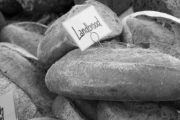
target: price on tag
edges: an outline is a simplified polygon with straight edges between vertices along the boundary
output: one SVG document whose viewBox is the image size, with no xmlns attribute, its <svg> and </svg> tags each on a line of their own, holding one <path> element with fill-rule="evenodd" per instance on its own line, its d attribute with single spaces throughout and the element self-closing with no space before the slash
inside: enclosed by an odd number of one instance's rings
<svg viewBox="0 0 180 120">
<path fill-rule="evenodd" d="M 70 35 L 71 36 L 82 51 L 86 49 L 96 42 L 100 41 L 102 39 L 106 36 L 110 34 L 111 34 L 112 31 L 108 26 L 103 20 L 99 14 L 98 13 L 94 6 L 90 6 L 78 14 L 67 20 L 63 22 L 63 26 Z"/>
<path fill-rule="evenodd" d="M 0 96 L 0 120 L 17 120 L 16 117 L 15 107 L 14 104 L 13 92 L 9 92 L 11 93 L 8 93 L 4 95 Z"/>
</svg>

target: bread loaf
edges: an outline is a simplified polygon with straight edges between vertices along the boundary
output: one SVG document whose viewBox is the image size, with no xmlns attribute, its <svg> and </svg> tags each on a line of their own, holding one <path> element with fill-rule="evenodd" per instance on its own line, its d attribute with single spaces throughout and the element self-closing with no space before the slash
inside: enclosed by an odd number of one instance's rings
<svg viewBox="0 0 180 120">
<path fill-rule="evenodd" d="M 43 35 L 47 28 L 47 26 L 38 23 L 30 22 L 20 22 L 18 23 L 10 24 L 4 27 L 1 32 L 0 35 L 0 40 L 3 42 L 9 42 L 18 45 L 22 47 L 28 51 L 35 56 L 37 56 L 37 48 L 39 43 L 43 36 Z"/>
<path fill-rule="evenodd" d="M 8 77 L 10 81 L 14 83 L 24 91 L 32 99 L 33 103 L 37 106 L 39 112 L 40 111 L 43 115 L 50 114 L 51 112 L 51 105 L 53 97 L 53 94 L 49 92 L 45 85 L 44 79 L 45 73 L 38 67 L 36 67 L 36 64 L 38 64 L 37 58 L 27 52 L 18 46 L 7 43 L 0 43 L 0 70 L 4 75 Z"/>
<path fill-rule="evenodd" d="M 161 105 L 153 103 L 127 103 L 109 102 L 103 102 L 98 105 L 98 120 L 178 120 L 178 114 L 176 110 L 172 108 L 170 108 L 166 106 Z"/>
<path fill-rule="evenodd" d="M 67 32 L 62 25 L 62 22 L 81 12 L 81 11 L 90 6 L 93 5 L 96 9 L 106 24 L 111 28 L 112 32 L 109 36 L 107 36 L 103 39 L 107 39 L 120 35 L 120 34 L 122 30 L 121 22 L 119 20 L 117 16 L 114 12 L 104 5 L 100 3 L 93 0 L 94 1 L 90 0 L 85 3 L 81 5 L 77 5 L 72 8 L 69 12 L 58 19 L 48 28 L 45 34 L 45 35 L 39 45 L 38 48 L 37 54 L 39 59 L 42 63 L 44 63 L 49 67 L 56 61 L 62 57 L 70 51 L 76 48 L 77 48 L 77 46 L 73 41 L 73 40 Z"/>
<path fill-rule="evenodd" d="M 169 19 L 158 16 L 156 17 L 151 17 L 144 15 L 143 14 L 135 17 L 136 16 L 132 16 L 139 13 L 135 13 L 133 14 L 132 14 L 123 19 L 123 24 L 124 28 L 123 31 L 124 41 L 128 43 L 133 44 L 140 46 L 144 48 L 154 49 L 164 53 L 169 54 L 175 57 L 180 58 L 180 43 L 179 39 L 180 39 L 179 33 L 180 23 L 179 24 L 169 18 Z M 153 12 L 154 14 L 158 14 L 160 15 L 165 13 L 161 13 Z M 147 12 L 147 14 L 151 14 L 149 13 Z M 143 12 L 146 13 L 146 11 Z"/>
<path fill-rule="evenodd" d="M 48 71 L 46 75 L 46 84 L 49 89 L 50 90 L 56 93 L 73 98 L 84 99 L 102 100 L 121 101 L 159 101 L 176 100 L 180 98 L 180 83 L 179 85 L 180 77 L 180 60 L 172 56 L 155 51 L 146 49 L 136 48 L 127 48 L 115 47 L 115 48 L 106 46 L 108 47 L 97 47 L 89 49 L 83 52 L 79 50 L 75 50 L 69 53 L 60 60 L 53 65 Z"/>
</svg>

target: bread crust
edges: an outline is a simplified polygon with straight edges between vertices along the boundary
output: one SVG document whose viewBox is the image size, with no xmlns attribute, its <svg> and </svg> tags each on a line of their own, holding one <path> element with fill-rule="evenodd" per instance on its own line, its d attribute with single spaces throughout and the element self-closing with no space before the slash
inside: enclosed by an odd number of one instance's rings
<svg viewBox="0 0 180 120">
<path fill-rule="evenodd" d="M 180 61 L 176 58 L 156 51 L 138 48 L 114 48 L 108 47 L 102 48 L 99 47 L 95 48 L 89 49 L 83 52 L 79 50 L 75 50 L 71 52 L 64 57 L 53 65 L 48 71 L 46 75 L 46 84 L 49 89 L 54 92 L 60 94 L 70 97 L 74 98 L 83 99 L 104 100 L 123 101 L 157 101 L 176 100 L 180 98 L 179 94 L 180 90 L 180 73 Z"/>
<path fill-rule="evenodd" d="M 45 85 L 44 78 L 45 74 L 40 64 L 38 64 L 37 58 L 29 53 L 27 52 L 23 49 L 15 45 L 8 43 L 0 43 L 0 70 L 2 73 L 4 75 L 12 82 L 16 84 L 19 87 L 31 98 L 33 102 L 36 106 L 38 110 L 39 111 L 43 114 L 45 115 L 49 115 L 51 112 L 51 105 L 54 94 L 49 92 Z"/>
<path fill-rule="evenodd" d="M 37 55 L 40 61 L 49 67 L 55 62 L 61 58 L 70 51 L 76 48 L 77 48 L 77 46 L 71 37 L 67 32 L 63 26 L 62 27 L 62 22 L 70 18 L 91 5 L 95 6 L 96 9 L 102 18 L 112 31 L 112 33 L 108 36 L 107 36 L 103 39 L 107 39 L 115 37 L 121 34 L 122 30 L 122 26 L 120 20 L 119 20 L 117 15 L 110 9 L 106 6 L 98 2 L 89 0 L 85 3 L 81 5 L 77 5 L 72 8 L 69 12 L 58 19 L 48 28 L 46 32 L 44 37 L 40 43 L 38 47 Z"/>
<path fill-rule="evenodd" d="M 157 103 L 135 103 L 131 102 L 131 103 L 106 102 L 100 102 L 98 106 L 98 120 L 121 120 L 119 119 L 128 120 L 165 120 L 178 120 L 178 114 L 176 110 L 172 108 L 165 106 L 162 105 Z"/>
</svg>

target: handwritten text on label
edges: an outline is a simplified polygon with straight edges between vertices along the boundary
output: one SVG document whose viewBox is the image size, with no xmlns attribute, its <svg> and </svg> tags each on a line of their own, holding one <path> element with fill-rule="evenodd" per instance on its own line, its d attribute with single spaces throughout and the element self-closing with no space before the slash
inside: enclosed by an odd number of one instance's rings
<svg viewBox="0 0 180 120">
<path fill-rule="evenodd" d="M 106 36 L 110 34 L 112 32 L 110 28 L 108 26 L 103 20 L 96 10 L 94 6 L 90 6 L 78 14 L 67 20 L 63 22 L 63 25 L 66 30 L 74 40 L 79 47 L 82 51 L 86 49 L 90 46 L 96 42 L 100 41 L 102 39 Z"/>
</svg>

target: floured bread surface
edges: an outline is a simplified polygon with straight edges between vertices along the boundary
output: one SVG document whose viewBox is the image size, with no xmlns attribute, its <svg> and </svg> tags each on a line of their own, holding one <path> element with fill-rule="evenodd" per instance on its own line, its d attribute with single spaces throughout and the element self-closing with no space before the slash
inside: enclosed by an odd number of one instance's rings
<svg viewBox="0 0 180 120">
<path fill-rule="evenodd" d="M 134 44 L 140 46 L 144 48 L 148 48 L 152 49 L 157 50 L 164 53 L 169 54 L 175 57 L 180 58 L 180 39 L 179 32 L 180 26 L 179 24 L 172 21 L 168 20 L 164 18 L 158 19 L 160 18 L 154 18 L 140 16 L 139 17 L 135 17 L 129 18 L 126 20 L 126 27 L 129 29 L 124 29 L 124 32 L 122 33 L 129 33 L 124 36 L 124 41 L 128 43 Z"/>
<path fill-rule="evenodd" d="M 101 102 L 98 106 L 98 120 L 135 120 L 178 120 L 178 114 L 176 110 L 172 108 L 170 108 L 166 106 L 161 105 L 153 103 L 132 103 L 134 102 L 128 103 L 108 102 Z"/>
<path fill-rule="evenodd" d="M 83 99 L 123 101 L 143 101 L 150 100 L 155 101 L 176 100 L 180 98 L 179 94 L 180 92 L 180 86 L 179 82 L 180 78 L 179 72 L 180 68 L 180 60 L 176 58 L 166 54 L 161 53 L 157 51 L 139 48 L 103 47 L 94 47 L 83 52 L 76 50 L 72 51 L 65 56 L 60 60 L 50 67 L 46 75 L 46 84 L 49 89 L 54 92 L 66 96 L 74 98 Z"/>
</svg>

